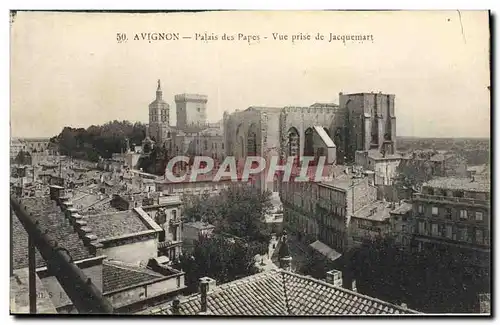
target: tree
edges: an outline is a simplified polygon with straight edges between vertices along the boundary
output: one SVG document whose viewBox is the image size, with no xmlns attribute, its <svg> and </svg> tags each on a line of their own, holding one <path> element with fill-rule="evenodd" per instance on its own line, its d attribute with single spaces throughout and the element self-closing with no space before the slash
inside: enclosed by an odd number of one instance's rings
<svg viewBox="0 0 500 325">
<path fill-rule="evenodd" d="M 218 195 L 186 199 L 185 216 L 189 219 L 205 221 L 213 224 L 218 232 L 225 233 L 244 239 L 248 242 L 256 241 L 268 243 L 270 236 L 270 232 L 263 222 L 265 214 L 269 213 L 272 207 L 271 200 L 271 194 L 269 191 L 263 192 L 256 188 L 245 184 L 235 184 L 229 188 L 222 190 Z"/>
<path fill-rule="evenodd" d="M 365 241 L 357 250 L 350 261 L 346 271 L 356 279 L 358 290 L 364 294 L 371 295 L 396 304 L 406 303 L 412 308 L 424 312 L 434 313 L 455 312 L 474 312 L 478 293 L 488 291 L 489 286 L 489 269 L 475 268 L 468 270 L 461 254 L 448 247 L 443 246 L 433 249 L 425 249 L 420 252 L 408 251 L 400 251 L 394 244 L 392 238 L 380 238 L 374 241 Z"/>
<path fill-rule="evenodd" d="M 15 159 L 15 163 L 17 164 L 24 165 L 30 165 L 32 161 L 30 153 L 26 151 L 22 150 L 18 153 L 18 154 Z"/>
<path fill-rule="evenodd" d="M 329 270 L 329 264 L 325 257 L 320 255 L 316 251 L 312 254 L 308 254 L 305 262 L 298 271 L 302 274 L 309 275 L 315 278 L 320 279 L 325 279 L 326 274 Z"/>
<path fill-rule="evenodd" d="M 427 160 L 417 159 L 402 160 L 396 170 L 397 174 L 394 184 L 401 189 L 419 191 L 423 183 L 424 183 L 432 179 L 432 167 L 430 161 Z"/>
<path fill-rule="evenodd" d="M 134 143 L 139 143 L 145 138 L 145 125 L 138 123 L 133 124 L 127 121 L 115 121 L 107 123 L 101 126 L 92 125 L 86 129 L 78 128 L 65 127 L 58 136 L 51 138 L 50 142 L 59 145 L 59 149 L 62 154 L 74 157 L 82 157 L 92 161 L 96 161 L 100 155 L 105 158 L 110 158 L 113 153 L 119 153 L 127 150 L 126 139 L 128 138 Z"/>
<path fill-rule="evenodd" d="M 200 240 L 196 242 L 193 254 L 181 256 L 176 267 L 181 268 L 186 274 L 185 279 L 188 291 L 193 292 L 197 290 L 198 280 L 202 277 L 207 276 L 214 279 L 219 283 L 223 283 L 235 280 L 239 278 L 257 273 L 254 260 L 254 254 L 246 243 L 239 241 L 230 241 L 227 237 L 216 235 L 209 238 L 203 236 Z"/>
</svg>

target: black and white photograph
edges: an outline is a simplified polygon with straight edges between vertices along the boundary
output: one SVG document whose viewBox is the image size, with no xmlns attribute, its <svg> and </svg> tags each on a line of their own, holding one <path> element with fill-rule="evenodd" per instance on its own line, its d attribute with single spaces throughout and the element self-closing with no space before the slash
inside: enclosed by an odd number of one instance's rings
<svg viewBox="0 0 500 325">
<path fill-rule="evenodd" d="M 238 317 L 359 316 L 419 317 L 429 315 L 492 316 L 492 192 L 490 32 L 491 14 L 488 10 L 368 11 L 88 11 L 10 10 L 10 275 L 10 315 L 120 315 L 189 317 L 222 316 Z"/>
</svg>

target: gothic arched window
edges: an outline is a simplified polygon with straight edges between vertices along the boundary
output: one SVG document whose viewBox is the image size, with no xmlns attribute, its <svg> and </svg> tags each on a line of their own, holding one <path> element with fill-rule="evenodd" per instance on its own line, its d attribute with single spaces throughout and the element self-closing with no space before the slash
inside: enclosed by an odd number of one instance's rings
<svg viewBox="0 0 500 325">
<path fill-rule="evenodd" d="M 300 139 L 299 134 L 296 128 L 292 127 L 288 132 L 288 155 L 291 156 L 299 156 L 300 148 Z"/>
<path fill-rule="evenodd" d="M 304 156 L 314 156 L 314 149 L 313 134 L 313 130 L 312 128 L 308 128 L 305 132 L 304 151 Z"/>
<path fill-rule="evenodd" d="M 257 129 L 255 124 L 252 124 L 249 129 L 248 131 L 247 146 L 247 156 L 257 156 L 258 154 L 258 148 L 257 133 Z"/>
</svg>

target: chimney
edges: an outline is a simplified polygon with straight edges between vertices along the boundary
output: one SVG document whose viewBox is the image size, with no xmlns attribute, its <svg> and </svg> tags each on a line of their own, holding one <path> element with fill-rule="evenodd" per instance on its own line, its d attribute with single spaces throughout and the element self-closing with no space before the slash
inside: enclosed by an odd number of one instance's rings
<svg viewBox="0 0 500 325">
<path fill-rule="evenodd" d="M 202 283 L 207 283 L 208 287 L 207 288 L 207 293 L 211 292 L 216 286 L 216 280 L 209 277 L 203 277 L 199 279 L 199 291 L 201 294 L 202 288 Z"/>
<path fill-rule="evenodd" d="M 77 209 L 73 207 L 69 207 L 68 210 L 67 208 L 64 214 L 65 216 L 65 222 L 67 225 L 71 225 L 73 224 L 73 220 L 72 219 L 75 214 L 77 214 Z"/>
<path fill-rule="evenodd" d="M 86 235 L 91 233 L 92 231 L 92 229 L 86 225 L 81 225 L 80 228 L 76 227 L 78 228 L 77 231 L 79 235 L 79 236 L 82 240 Z M 80 223 L 87 223 L 84 221 L 80 221 Z"/>
<path fill-rule="evenodd" d="M 401 303 L 401 307 L 407 309 L 408 307 L 406 303 Z"/>
<path fill-rule="evenodd" d="M 84 217 L 77 213 L 73 213 L 75 214 L 70 215 L 69 220 L 71 225 L 73 226 L 75 232 L 76 230 L 77 232 L 77 225 L 78 221 L 84 220 Z"/>
<path fill-rule="evenodd" d="M 337 287 L 342 287 L 343 283 L 342 278 L 342 272 L 338 270 L 331 270 L 326 273 L 326 282 L 331 284 Z"/>
<path fill-rule="evenodd" d="M 97 237 L 97 236 L 91 233 L 89 233 L 84 236 L 83 241 L 86 246 L 90 245 L 92 242 L 96 242 L 98 238 Z"/>
<path fill-rule="evenodd" d="M 174 315 L 180 315 L 180 302 L 179 297 L 175 297 L 172 304 L 172 310 Z"/>
<path fill-rule="evenodd" d="M 287 271 L 291 271 L 292 257 L 290 256 L 290 252 L 287 241 L 287 235 L 286 230 L 283 230 L 283 233 L 281 241 L 281 246 L 278 253 L 279 259 L 279 264 L 280 268 Z"/>
<path fill-rule="evenodd" d="M 98 242 L 90 242 L 89 247 L 89 249 L 91 253 L 96 255 L 97 256 L 102 255 L 103 251 L 103 249 L 104 245 L 102 243 Z"/>
<path fill-rule="evenodd" d="M 351 290 L 355 292 L 357 292 L 356 280 L 352 280 L 351 285 Z"/>
<path fill-rule="evenodd" d="M 206 314 L 207 312 L 207 296 L 209 289 L 209 283 L 205 278 L 201 278 L 200 281 L 199 286 L 201 297 L 201 306 L 199 315 L 200 314 Z"/>
</svg>

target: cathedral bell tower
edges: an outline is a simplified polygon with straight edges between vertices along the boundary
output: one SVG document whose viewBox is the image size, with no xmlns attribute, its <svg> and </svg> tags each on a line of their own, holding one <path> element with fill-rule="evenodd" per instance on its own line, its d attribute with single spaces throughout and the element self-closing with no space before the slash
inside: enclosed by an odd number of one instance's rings
<svg viewBox="0 0 500 325">
<path fill-rule="evenodd" d="M 157 145 L 162 145 L 167 138 L 167 134 L 169 134 L 169 112 L 170 108 L 168 104 L 163 100 L 163 94 L 161 86 L 161 81 L 158 79 L 157 83 L 156 96 L 155 100 L 149 104 L 149 135 L 152 140 L 156 142 Z"/>
</svg>

